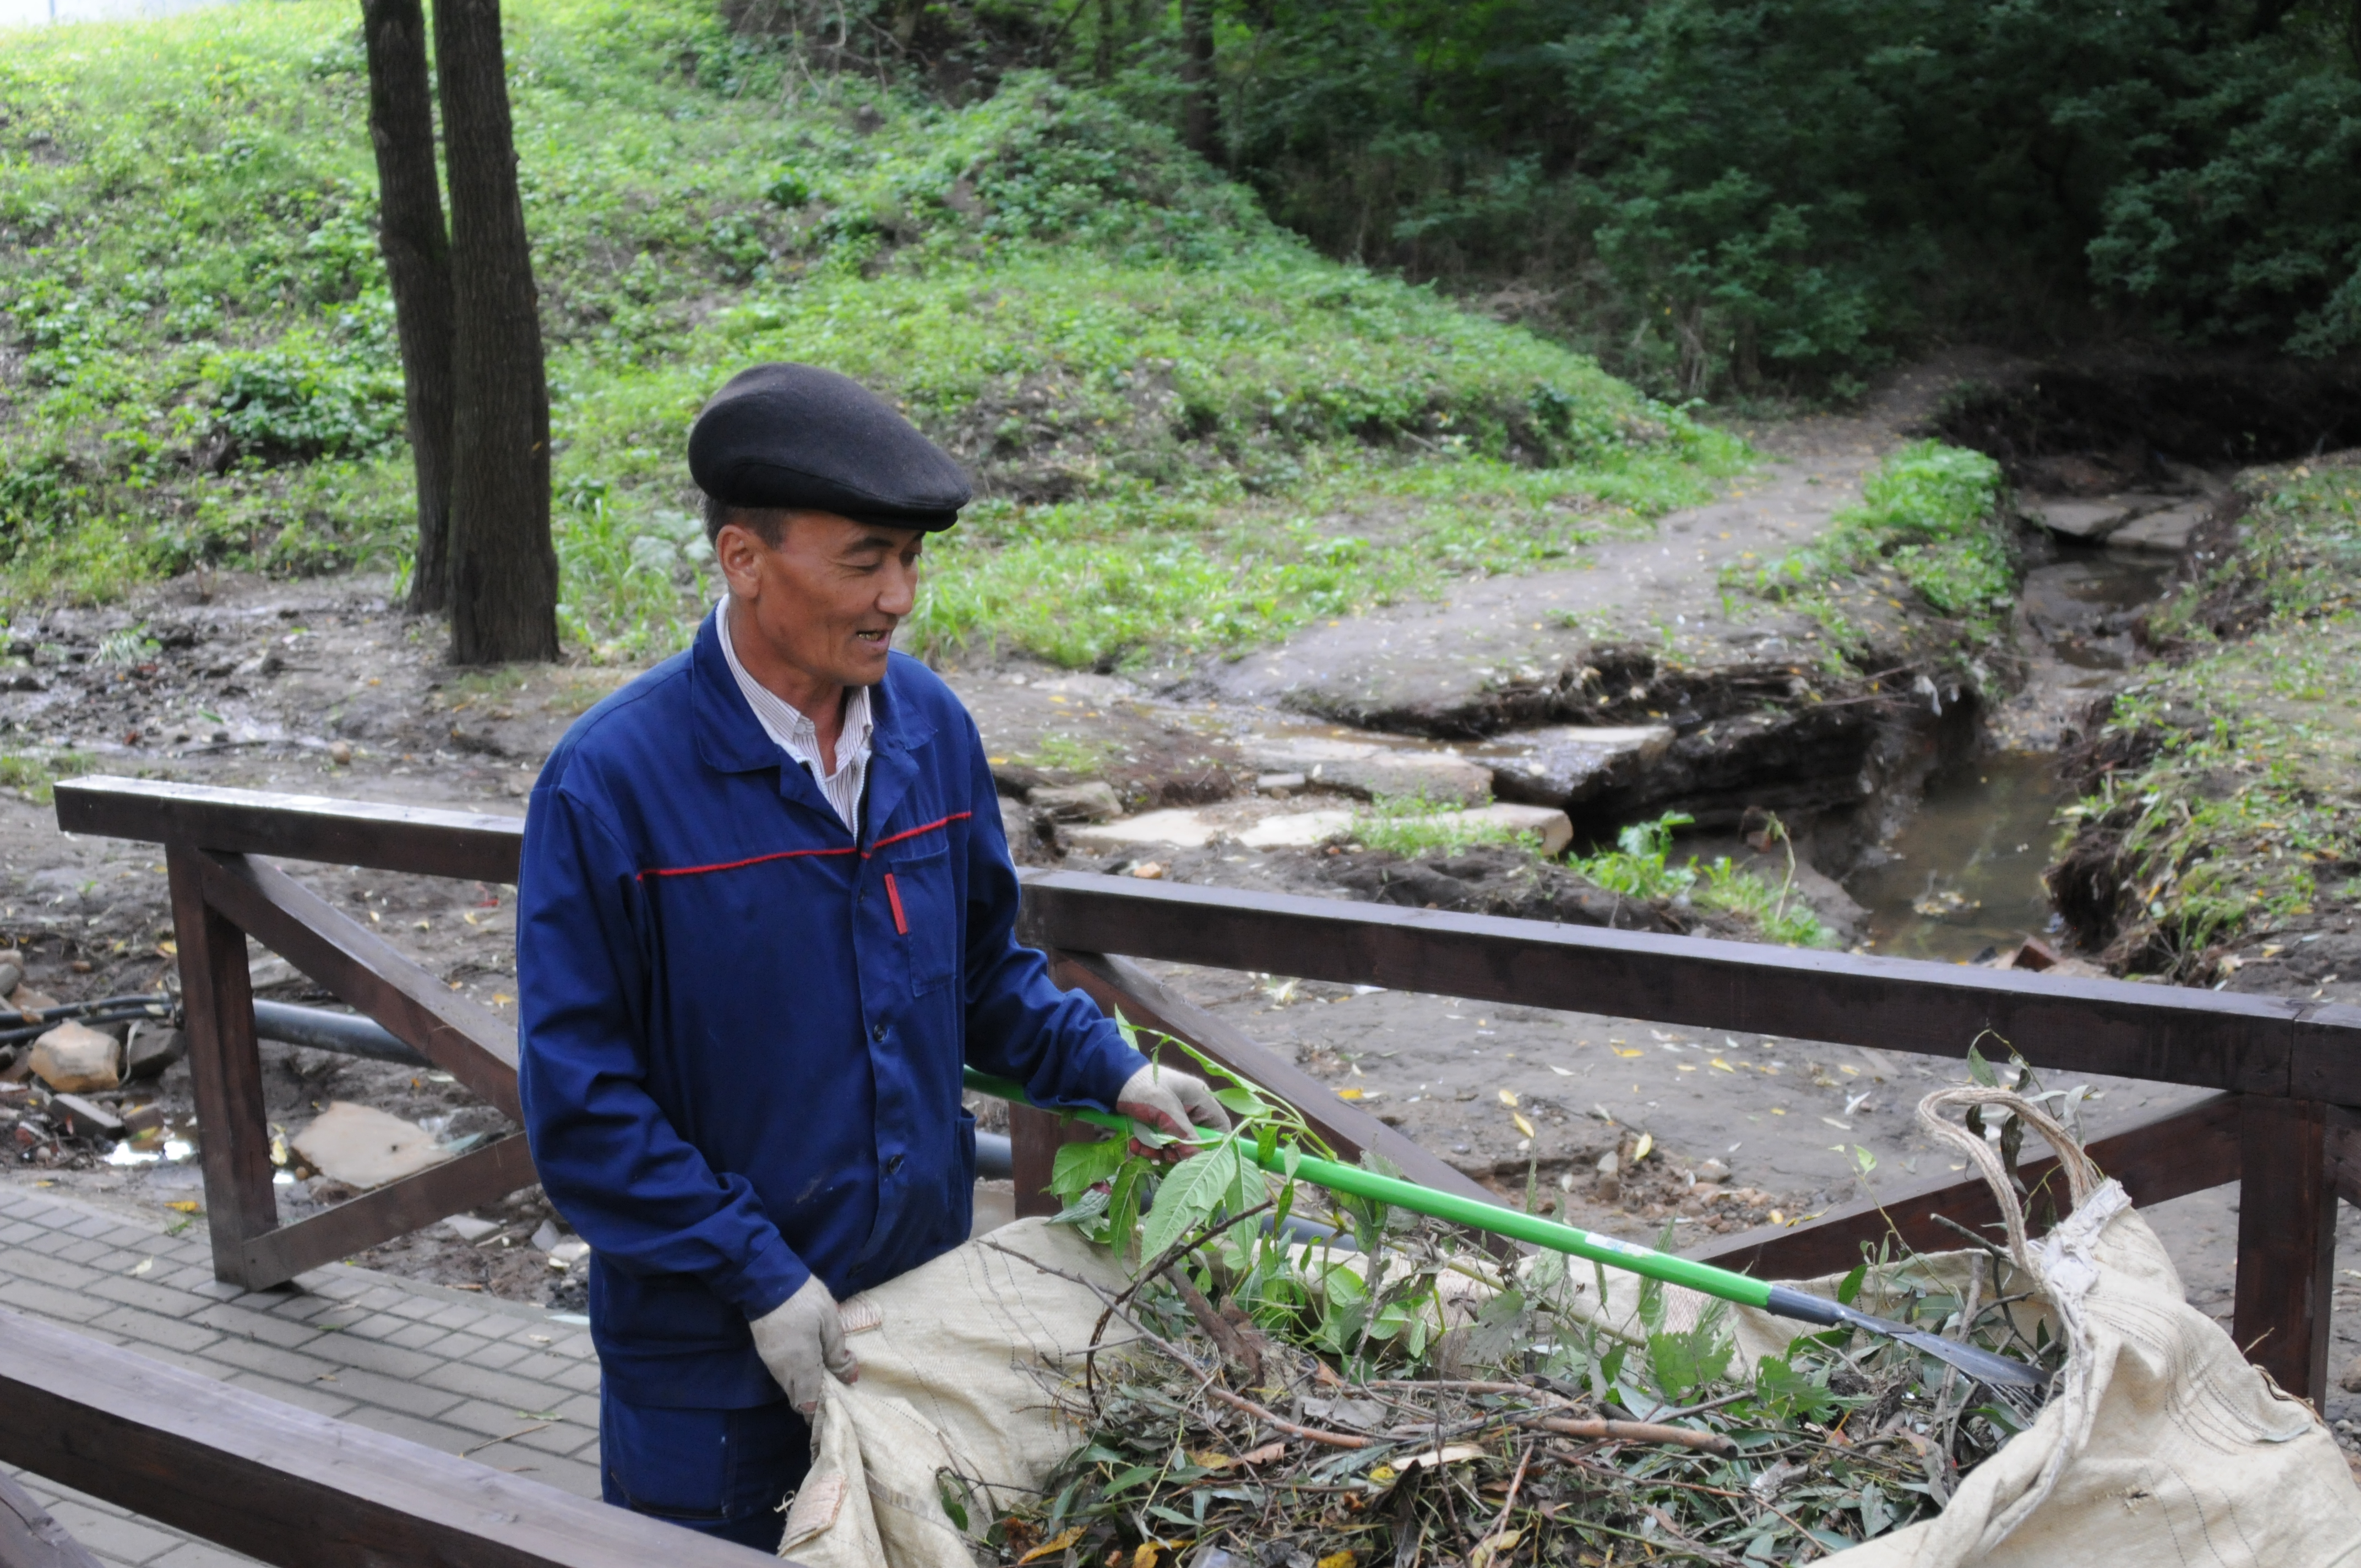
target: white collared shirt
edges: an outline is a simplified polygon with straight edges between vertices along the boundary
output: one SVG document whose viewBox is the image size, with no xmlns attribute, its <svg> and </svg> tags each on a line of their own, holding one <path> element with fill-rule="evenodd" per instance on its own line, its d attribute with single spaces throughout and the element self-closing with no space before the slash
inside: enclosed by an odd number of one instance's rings
<svg viewBox="0 0 2361 1568">
<path fill-rule="evenodd" d="M 764 731 L 790 758 L 808 770 L 846 827 L 858 838 L 861 801 L 872 751 L 873 729 L 868 687 L 847 688 L 841 730 L 836 746 L 837 770 L 833 774 L 825 773 L 816 725 L 812 719 L 752 678 L 739 660 L 730 633 L 730 600 L 725 594 L 715 614 L 720 649 L 740 689 Z"/>
</svg>

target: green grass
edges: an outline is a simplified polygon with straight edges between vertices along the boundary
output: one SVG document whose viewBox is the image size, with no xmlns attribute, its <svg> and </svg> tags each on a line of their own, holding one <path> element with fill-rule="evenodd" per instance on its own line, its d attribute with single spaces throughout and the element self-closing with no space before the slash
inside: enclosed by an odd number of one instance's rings
<svg viewBox="0 0 2361 1568">
<path fill-rule="evenodd" d="M 46 806 L 53 802 L 53 786 L 58 779 L 93 772 L 96 761 L 89 754 L 69 750 L 45 752 L 0 752 L 0 785 L 19 790 L 31 803 Z"/>
<path fill-rule="evenodd" d="M 1247 192 L 1102 100 L 1026 77 L 960 110 L 854 79 L 815 77 L 774 46 L 734 37 L 697 0 L 517 0 L 506 8 L 522 181 L 549 348 L 564 633 L 591 657 L 632 662 L 679 646 L 708 590 L 681 451 L 701 399 L 744 363 L 789 356 L 831 365 L 878 387 L 972 466 L 983 499 L 965 526 L 934 542 L 931 581 L 911 635 L 929 653 L 1012 645 L 1069 665 L 1242 648 L 1472 573 L 1528 571 L 1699 499 L 1748 458 L 1741 445 L 1639 396 L 1583 356 L 1391 280 L 1325 261 L 1263 219 Z M 378 256 L 362 55 L 350 6 L 300 0 L 139 24 L 11 34 L 0 69 L 0 335 L 22 360 L 0 421 L 0 597 L 103 598 L 203 562 L 286 574 L 406 568 L 412 509 L 389 297 Z"/>
<path fill-rule="evenodd" d="M 1831 527 L 1811 543 L 1759 566 L 1725 569 L 1722 586 L 1790 605 L 1817 620 L 1840 648 L 1859 648 L 1862 630 L 1845 607 L 1863 588 L 1882 593 L 1898 583 L 1960 627 L 1962 647 L 1971 650 L 1997 641 L 2016 588 L 2016 565 L 2007 520 L 2001 507 L 2003 481 L 1998 464 L 1982 454 L 1925 440 L 1889 455 L 1864 479 L 1862 502 L 1835 513 Z"/>
<path fill-rule="evenodd" d="M 1394 853 L 1408 858 L 1454 854 L 1483 845 L 1521 845 L 1538 856 L 1541 841 L 1537 834 L 1515 831 L 1498 822 L 1468 817 L 1457 801 L 1436 802 L 1422 794 L 1377 796 L 1367 810 L 1356 812 L 1349 828 L 1351 838 L 1371 850 Z"/>
<path fill-rule="evenodd" d="M 1687 898 L 1695 907 L 1735 914 L 1751 920 L 1769 940 L 1791 946 L 1834 947 L 1839 939 L 1784 883 L 1774 887 L 1754 872 L 1738 867 L 1727 857 L 1718 857 L 1701 869 L 1693 855 L 1685 865 L 1672 863 L 1675 831 L 1694 820 L 1683 813 L 1668 813 L 1653 820 L 1623 828 L 1613 849 L 1569 858 L 1567 864 L 1600 887 L 1641 900 Z"/>
<path fill-rule="evenodd" d="M 1791 946 L 1834 947 L 1839 939 L 1784 883 L 1775 885 L 1722 856 L 1702 866 L 1694 855 L 1683 865 L 1672 861 L 1675 830 L 1693 821 L 1686 814 L 1670 813 L 1621 829 L 1615 847 L 1587 855 L 1569 854 L 1562 863 L 1598 886 L 1641 901 L 1685 900 L 1697 908 L 1735 914 L 1752 922 L 1767 940 Z M 1379 797 L 1352 820 L 1350 837 L 1369 848 L 1411 857 L 1451 854 L 1481 845 L 1517 843 L 1540 859 L 1538 836 L 1461 815 L 1455 806 L 1420 795 Z"/>
<path fill-rule="evenodd" d="M 2081 837 L 2112 842 L 2122 893 L 2121 924 L 2134 967 L 2181 980 L 2211 981 L 2221 948 L 2323 916 L 2331 905 L 2361 911 L 2361 469 L 2301 467 L 2246 477 L 2252 502 L 2239 549 L 2151 616 L 2151 635 L 2182 648 L 2180 662 L 2158 665 L 2116 699 L 2100 744 L 2136 761 L 2103 774 L 2093 790 L 2064 813 Z"/>
</svg>

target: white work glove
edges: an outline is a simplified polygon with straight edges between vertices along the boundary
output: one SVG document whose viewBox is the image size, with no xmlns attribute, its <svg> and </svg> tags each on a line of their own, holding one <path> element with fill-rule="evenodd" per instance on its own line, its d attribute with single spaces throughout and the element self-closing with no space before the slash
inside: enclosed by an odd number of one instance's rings
<svg viewBox="0 0 2361 1568">
<path fill-rule="evenodd" d="M 1232 1125 L 1228 1116 L 1203 1080 L 1151 1062 L 1134 1074 L 1117 1094 L 1116 1111 L 1155 1129 L 1185 1141 L 1182 1146 L 1160 1151 L 1150 1150 L 1134 1137 L 1129 1151 L 1138 1157 L 1161 1153 L 1169 1158 L 1183 1157 L 1195 1151 L 1186 1146 L 1196 1139 L 1195 1127 L 1227 1133 Z"/>
<path fill-rule="evenodd" d="M 858 1362 L 846 1347 L 837 1304 L 825 1284 L 815 1275 L 778 1308 L 750 1323 L 757 1353 L 798 1413 L 808 1416 L 816 1411 L 823 1395 L 822 1375 L 832 1374 L 846 1385 L 858 1381 Z"/>
</svg>

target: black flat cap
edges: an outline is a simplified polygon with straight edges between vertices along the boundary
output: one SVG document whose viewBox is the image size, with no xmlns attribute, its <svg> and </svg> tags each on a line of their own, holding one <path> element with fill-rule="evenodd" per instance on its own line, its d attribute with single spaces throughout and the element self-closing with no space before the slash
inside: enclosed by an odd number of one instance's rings
<svg viewBox="0 0 2361 1568">
<path fill-rule="evenodd" d="M 708 496 L 733 506 L 827 510 L 859 521 L 932 532 L 952 527 L 972 491 L 963 469 L 885 401 L 844 375 L 805 364 L 775 363 L 754 367 L 733 377 L 701 411 L 689 433 L 688 460 L 694 482 Z"/>
</svg>

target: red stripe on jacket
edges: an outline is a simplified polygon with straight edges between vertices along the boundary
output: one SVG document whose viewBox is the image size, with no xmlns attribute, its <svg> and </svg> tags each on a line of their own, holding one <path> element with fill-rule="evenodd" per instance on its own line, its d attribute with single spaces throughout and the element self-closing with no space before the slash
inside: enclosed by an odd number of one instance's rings
<svg viewBox="0 0 2361 1568">
<path fill-rule="evenodd" d="M 855 846 L 810 849 L 779 851 L 730 861 L 687 867 L 643 869 L 637 873 L 638 880 L 724 872 L 789 858 L 849 855 L 858 852 L 866 860 L 878 849 L 941 828 L 955 821 L 972 819 L 972 812 L 960 812 L 880 839 L 867 850 L 857 850 Z"/>
</svg>

